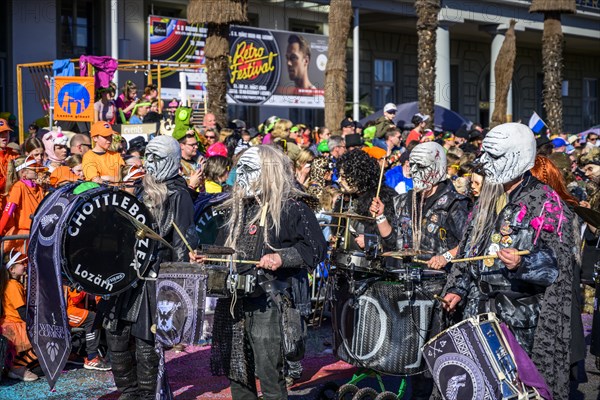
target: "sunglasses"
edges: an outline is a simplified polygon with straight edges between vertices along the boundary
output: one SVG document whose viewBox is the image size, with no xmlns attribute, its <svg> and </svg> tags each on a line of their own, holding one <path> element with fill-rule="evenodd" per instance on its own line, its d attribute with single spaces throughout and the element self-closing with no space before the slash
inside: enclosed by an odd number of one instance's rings
<svg viewBox="0 0 600 400">
<path fill-rule="evenodd" d="M 596 142 L 598 138 L 596 137 L 592 138 L 588 138 L 587 141 L 594 142 Z"/>
<path fill-rule="evenodd" d="M 211 136 L 213 135 L 209 136 L 205 136 L 207 140 L 208 139 L 216 139 L 216 136 Z"/>
</svg>

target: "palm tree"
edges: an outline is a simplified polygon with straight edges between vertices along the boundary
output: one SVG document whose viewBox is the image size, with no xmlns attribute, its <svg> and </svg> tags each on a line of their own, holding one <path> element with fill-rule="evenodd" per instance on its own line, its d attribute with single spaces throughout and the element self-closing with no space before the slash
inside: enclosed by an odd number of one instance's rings
<svg viewBox="0 0 600 400">
<path fill-rule="evenodd" d="M 561 21 L 561 13 L 572 13 L 576 12 L 576 4 L 575 0 L 533 0 L 529 12 L 540 12 L 544 14 L 544 28 L 542 42 L 542 56 L 544 79 L 543 102 L 547 117 L 546 120 L 551 133 L 556 134 L 562 133 L 563 120 L 562 113 L 562 93 L 563 47 L 563 37 Z"/>
<path fill-rule="evenodd" d="M 330 3 L 330 10 L 328 18 L 330 28 L 330 32 L 328 48 L 328 57 L 325 74 L 325 126 L 332 128 L 337 127 L 339 123 L 345 116 L 346 86 L 347 69 L 346 56 L 346 47 L 352 14 L 351 0 L 332 0 Z"/>
<path fill-rule="evenodd" d="M 417 22 L 418 46 L 418 96 L 419 112 L 431 116 L 430 120 L 432 124 L 434 114 L 435 94 L 435 79 L 436 75 L 435 71 L 436 59 L 436 32 L 438 25 L 438 15 L 440 8 L 440 0 L 415 0 L 415 7 L 418 19 Z"/>
<path fill-rule="evenodd" d="M 190 0 L 187 8 L 188 21 L 192 23 L 207 23 L 207 38 L 204 51 L 207 74 L 207 110 L 215 115 L 217 123 L 221 126 L 227 126 L 227 103 L 226 99 L 229 49 L 229 24 L 247 23 L 247 0 Z"/>
<path fill-rule="evenodd" d="M 515 20 L 511 20 L 509 29 L 506 32 L 504 40 L 496 60 L 495 67 L 495 103 L 490 125 L 491 128 L 506 122 L 507 99 L 514 71 L 514 64 L 516 56 L 516 51 Z"/>
</svg>

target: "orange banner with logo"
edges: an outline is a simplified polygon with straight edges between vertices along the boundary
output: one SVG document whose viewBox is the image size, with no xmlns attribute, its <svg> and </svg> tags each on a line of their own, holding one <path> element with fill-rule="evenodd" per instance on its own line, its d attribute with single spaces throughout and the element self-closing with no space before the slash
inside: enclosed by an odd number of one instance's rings
<svg viewBox="0 0 600 400">
<path fill-rule="evenodd" d="M 65 121 L 85 121 L 94 122 L 94 77 L 55 77 L 54 94 L 54 120 Z"/>
</svg>

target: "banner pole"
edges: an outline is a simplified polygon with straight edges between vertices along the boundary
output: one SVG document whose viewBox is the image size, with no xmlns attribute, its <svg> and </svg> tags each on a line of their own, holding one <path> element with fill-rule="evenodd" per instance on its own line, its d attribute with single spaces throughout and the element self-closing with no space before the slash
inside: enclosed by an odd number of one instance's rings
<svg viewBox="0 0 600 400">
<path fill-rule="evenodd" d="M 23 95 L 22 90 L 23 92 L 22 79 L 22 69 L 21 65 L 17 65 L 17 85 L 18 107 L 18 112 L 19 134 L 19 142 L 22 143 L 24 142 L 24 123 L 23 102 Z"/>
</svg>

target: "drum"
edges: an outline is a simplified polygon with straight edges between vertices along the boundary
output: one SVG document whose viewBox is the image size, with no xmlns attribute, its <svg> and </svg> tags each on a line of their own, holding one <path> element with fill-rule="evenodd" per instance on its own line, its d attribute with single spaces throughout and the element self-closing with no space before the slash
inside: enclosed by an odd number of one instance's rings
<svg viewBox="0 0 600 400">
<path fill-rule="evenodd" d="M 433 296 L 441 294 L 445 281 L 443 276 L 439 279 L 424 279 L 420 282 L 377 281 L 369 285 L 363 293 L 353 291 L 343 276 L 338 274 L 336 278 L 333 307 L 334 350 L 340 359 L 354 365 L 393 375 L 409 375 L 419 373 L 425 370 L 420 349 L 426 341 L 431 327 L 433 309 L 436 303 Z M 357 282 L 357 286 L 361 287 L 361 282 Z"/>
<path fill-rule="evenodd" d="M 465 320 L 447 329 L 425 344 L 423 351 L 425 360 L 444 399 L 450 400 L 489 399 L 528 399 L 541 398 L 534 389 L 528 389 L 519 381 L 515 362 L 510 348 L 507 342 L 494 313 L 487 313 Z"/>
<path fill-rule="evenodd" d="M 38 220 L 40 229 L 37 241 L 44 246 L 59 242 L 61 246 L 52 246 L 54 253 L 53 260 L 61 265 L 63 276 L 77 288 L 94 295 L 105 296 L 115 295 L 128 289 L 138 280 L 138 271 L 141 276 L 145 273 L 154 255 L 155 242 L 147 238 L 139 240 L 136 236 L 136 228 L 124 217 L 114 211 L 118 208 L 123 210 L 148 227 L 154 224 L 152 216 L 146 207 L 132 195 L 113 187 L 103 186 L 90 182 L 63 186 L 45 198 L 37 209 L 34 220 Z"/>
<path fill-rule="evenodd" d="M 161 263 L 157 281 L 156 296 L 157 309 L 156 314 L 156 339 L 165 346 L 170 347 L 178 343 L 191 344 L 198 344 L 202 338 L 206 293 L 207 275 L 202 273 L 197 265 L 179 262 Z"/>
<path fill-rule="evenodd" d="M 379 256 L 368 260 L 364 252 L 354 251 L 336 251 L 333 257 L 335 268 L 347 271 L 381 275 L 384 272 L 383 267 L 383 260 Z"/>
</svg>

